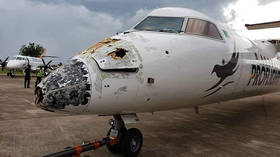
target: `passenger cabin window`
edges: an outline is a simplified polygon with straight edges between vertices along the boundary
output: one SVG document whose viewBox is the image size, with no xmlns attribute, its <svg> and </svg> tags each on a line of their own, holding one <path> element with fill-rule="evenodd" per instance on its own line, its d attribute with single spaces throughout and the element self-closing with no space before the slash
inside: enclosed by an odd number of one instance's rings
<svg viewBox="0 0 280 157">
<path fill-rule="evenodd" d="M 41 60 L 37 58 L 32 58 L 32 61 L 37 62 L 41 62 Z"/>
<path fill-rule="evenodd" d="M 21 57 L 17 57 L 16 60 L 26 60 L 26 58 Z"/>
<path fill-rule="evenodd" d="M 188 22 L 185 33 L 191 34 L 205 36 L 213 38 L 222 40 L 222 38 L 216 26 L 212 23 L 204 20 L 190 18 L 189 17 Z"/>
<path fill-rule="evenodd" d="M 182 17 L 165 17 L 149 16 L 136 26 L 135 27 L 134 29 L 138 30 L 151 31 L 162 32 L 177 33 L 181 32 L 181 29 L 183 24 L 184 18 Z"/>
</svg>

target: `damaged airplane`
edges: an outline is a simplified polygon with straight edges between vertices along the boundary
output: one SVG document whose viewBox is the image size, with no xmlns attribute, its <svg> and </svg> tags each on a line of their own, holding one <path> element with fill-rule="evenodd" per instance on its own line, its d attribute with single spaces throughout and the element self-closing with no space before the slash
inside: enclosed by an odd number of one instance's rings
<svg viewBox="0 0 280 157">
<path fill-rule="evenodd" d="M 125 124 L 131 122 L 139 122 L 136 113 L 143 112 L 152 112 L 190 107 L 197 107 L 201 105 L 275 92 L 279 89 L 280 65 L 275 48 L 267 41 L 253 41 L 232 30 L 199 12 L 183 8 L 161 8 L 153 11 L 142 21 L 130 30 L 106 39 L 98 43 L 75 56 L 67 63 L 47 76 L 38 86 L 36 90 L 36 103 L 39 107 L 48 111 L 75 114 L 93 114 L 111 116 L 115 119 L 109 122 L 112 126 L 107 135 L 111 139 L 118 139 L 112 144 L 107 144 L 108 149 L 114 153 L 121 153 L 126 156 L 137 156 L 141 149 L 143 140 L 141 132 L 137 128 L 127 129 Z"/>
</svg>

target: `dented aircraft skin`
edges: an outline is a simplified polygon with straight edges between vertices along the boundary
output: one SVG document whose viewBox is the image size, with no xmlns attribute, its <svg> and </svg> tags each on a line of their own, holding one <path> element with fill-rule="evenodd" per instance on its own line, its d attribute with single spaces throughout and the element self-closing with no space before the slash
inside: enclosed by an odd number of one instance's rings
<svg viewBox="0 0 280 157">
<path fill-rule="evenodd" d="M 37 91 L 41 107 L 46 110 L 73 113 L 90 113 L 102 115 L 111 115 L 144 112 L 151 112 L 189 107 L 263 94 L 279 90 L 280 63 L 276 56 L 276 50 L 269 42 L 251 41 L 198 12 L 189 9 L 177 8 L 162 8 L 153 11 L 146 17 L 177 17 L 184 18 L 180 32 L 151 31 L 132 29 L 102 41 L 73 57 L 71 61 L 53 72 L 39 84 Z M 198 19 L 210 22 L 216 26 L 220 35 L 220 39 L 199 35 L 190 34 L 185 32 L 189 19 Z"/>
</svg>

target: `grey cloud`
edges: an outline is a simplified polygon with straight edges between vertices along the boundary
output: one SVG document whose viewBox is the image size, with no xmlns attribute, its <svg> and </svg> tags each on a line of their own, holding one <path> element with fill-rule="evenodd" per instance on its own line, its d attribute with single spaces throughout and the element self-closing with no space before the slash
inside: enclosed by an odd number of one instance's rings
<svg viewBox="0 0 280 157">
<path fill-rule="evenodd" d="M 233 21 L 236 17 L 236 11 L 235 10 L 231 10 L 230 13 L 230 17 L 227 19 L 225 20 L 228 22 Z"/>
<path fill-rule="evenodd" d="M 209 1 L 209 0 L 172 0 L 173 1 L 167 0 L 152 0 L 154 1 L 148 0 L 111 0 L 67 0 L 69 1 L 63 0 L 41 0 L 38 2 L 45 3 L 52 3 L 65 4 L 65 3 L 78 5 L 82 5 L 93 11 L 97 11 L 106 12 L 114 16 L 124 18 L 128 18 L 132 16 L 137 10 L 142 9 L 150 10 L 161 7 L 178 7 L 191 8 L 200 11 L 207 14 L 212 17 L 217 19 L 223 21 L 225 20 L 223 16 L 223 8 L 230 3 L 237 1 L 238 0 L 213 0 Z"/>
<path fill-rule="evenodd" d="M 47 55 L 57 55 L 63 58 L 70 57 L 74 55 L 100 40 L 132 26 L 153 9 L 167 6 L 191 8 L 202 12 L 212 17 L 221 21 L 225 21 L 223 14 L 223 8 L 235 0 L 226 0 L 222 1 L 218 0 L 197 0 L 195 1 L 191 0 L 187 1 L 183 0 L 156 0 L 152 1 L 148 0 L 77 0 L 19 0 L 15 3 L 9 0 L 0 0 L 0 17 L 1 21 L 0 28 L 0 58 L 4 58 L 8 55 L 16 55 L 21 45 L 31 42 L 35 42 L 47 47 Z"/>
<path fill-rule="evenodd" d="M 55 5 L 35 4 L 28 2 L 21 5 L 17 5 L 17 9 L 14 9 L 6 5 L 8 11 L 0 14 L 0 18 L 2 22 L 0 26 L 0 32 L 1 36 L 0 41 L 1 51 L 5 50 L 1 55 L 2 58 L 9 54 L 18 54 L 20 46 L 29 42 L 34 42 L 39 43 L 46 47 L 48 55 L 57 55 L 63 57 L 72 56 L 86 48 L 97 41 L 102 39 L 106 36 L 110 36 L 123 28 L 122 22 L 105 13 L 96 12 L 90 11 L 86 8 L 82 6 L 66 5 Z"/>
</svg>

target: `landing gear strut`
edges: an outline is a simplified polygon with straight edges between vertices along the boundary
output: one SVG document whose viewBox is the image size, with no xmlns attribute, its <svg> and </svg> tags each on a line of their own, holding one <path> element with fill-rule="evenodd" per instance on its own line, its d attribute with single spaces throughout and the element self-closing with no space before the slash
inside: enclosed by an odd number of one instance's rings
<svg viewBox="0 0 280 157">
<path fill-rule="evenodd" d="M 107 135 L 108 137 L 113 139 L 117 138 L 118 140 L 117 144 L 113 145 L 107 144 L 107 146 L 108 150 L 115 154 L 115 153 L 119 153 L 125 155 L 123 156 L 132 157 L 136 157 L 140 151 L 142 146 L 143 141 L 143 137 L 141 132 L 138 129 L 134 128 L 128 129 L 126 128 L 123 120 L 120 115 L 114 115 L 114 120 L 110 120 L 109 122 L 111 126 L 110 130 L 109 130 Z"/>
</svg>

